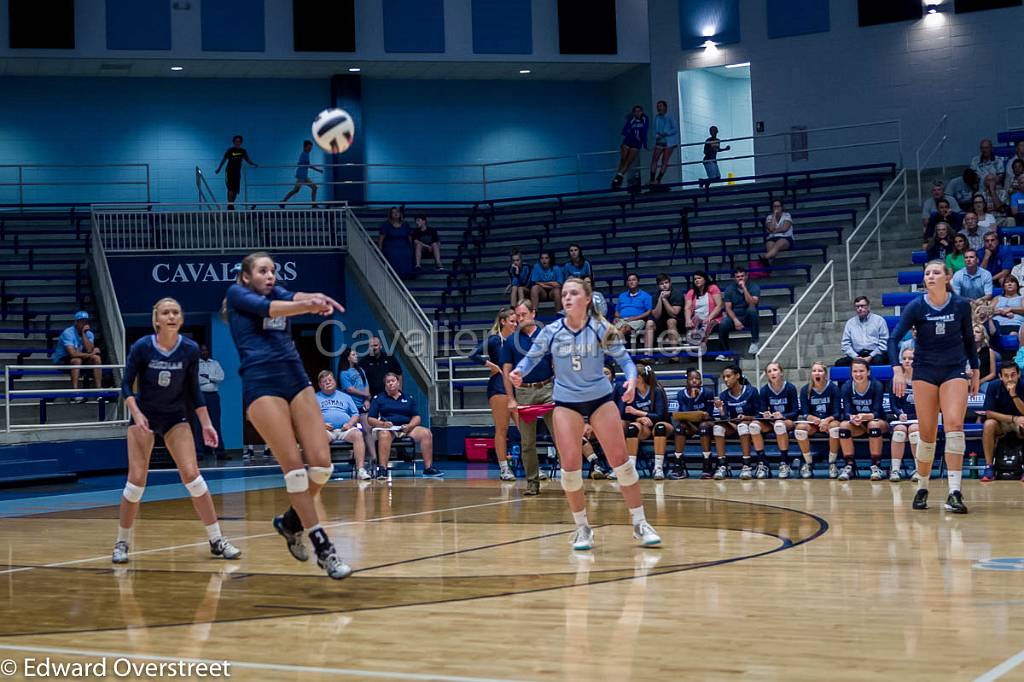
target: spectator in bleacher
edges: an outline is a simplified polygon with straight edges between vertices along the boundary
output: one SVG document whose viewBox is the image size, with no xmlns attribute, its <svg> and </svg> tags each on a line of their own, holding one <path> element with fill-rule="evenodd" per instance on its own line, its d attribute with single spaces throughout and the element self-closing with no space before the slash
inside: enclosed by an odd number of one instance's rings
<svg viewBox="0 0 1024 682">
<path fill-rule="evenodd" d="M 733 282 L 728 285 L 722 296 L 725 315 L 719 326 L 719 336 L 723 350 L 729 350 L 729 336 L 731 332 L 749 330 L 751 335 L 751 343 L 747 350 L 748 354 L 754 354 L 758 352 L 759 330 L 758 306 L 760 291 L 758 284 L 747 283 L 747 273 L 745 267 L 737 266 L 734 270 Z M 724 355 L 720 359 L 726 359 Z"/>
<path fill-rule="evenodd" d="M 421 260 L 424 252 L 432 253 L 435 263 L 435 270 L 444 271 L 440 253 L 440 236 L 436 229 L 428 225 L 428 219 L 426 215 L 420 215 L 415 217 L 415 227 L 412 234 L 415 267 L 417 271 L 421 270 Z"/>
<path fill-rule="evenodd" d="M 79 365 L 102 365 L 101 350 L 95 344 L 95 336 L 91 329 L 91 323 L 89 315 L 86 311 L 77 311 L 74 316 L 74 324 L 64 329 L 57 341 L 52 358 L 52 363 L 71 365 L 70 376 L 72 389 L 79 389 Z M 94 385 L 97 389 L 102 386 L 102 369 L 93 369 Z M 78 396 L 70 399 L 72 403 L 81 403 L 86 401 L 84 397 Z"/>
<path fill-rule="evenodd" d="M 387 373 L 393 373 L 401 378 L 403 374 L 401 366 L 393 356 L 383 352 L 381 340 L 377 335 L 370 338 L 368 354 L 359 359 L 359 367 L 364 373 L 371 398 L 384 390 L 385 383 L 384 379 Z"/>
<path fill-rule="evenodd" d="M 940 260 L 945 261 L 946 255 L 952 251 L 952 239 L 950 227 L 948 223 L 943 221 L 936 224 L 931 240 L 925 244 L 925 247 L 928 260 Z"/>
<path fill-rule="evenodd" d="M 359 359 L 355 350 L 349 347 L 343 347 L 340 356 L 340 371 L 339 375 L 342 391 L 351 396 L 363 414 L 368 410 L 372 395 L 369 389 L 365 372 L 359 365 Z"/>
<path fill-rule="evenodd" d="M 881 480 L 883 477 L 880 465 L 883 445 L 882 435 L 889 429 L 882 406 L 883 390 L 881 383 L 871 377 L 868 361 L 864 358 L 852 358 L 851 363 L 851 380 L 845 383 L 842 388 L 843 419 L 840 425 L 840 443 L 845 464 L 838 476 L 839 481 L 848 480 L 855 466 L 854 444 L 852 439 L 858 436 L 867 435 L 869 439 L 869 448 L 871 460 L 871 480 Z M 887 352 L 884 364 L 888 364 Z"/>
<path fill-rule="evenodd" d="M 540 302 L 551 300 L 554 304 L 556 314 L 561 310 L 561 288 L 565 281 L 565 277 L 560 267 L 555 263 L 554 254 L 550 251 L 543 251 L 540 256 L 538 262 L 533 265 L 530 276 L 532 284 L 530 297 L 535 309 L 539 310 Z"/>
<path fill-rule="evenodd" d="M 378 479 L 386 479 L 392 444 L 395 438 L 409 437 L 419 446 L 424 465 L 423 476 L 438 478 L 444 476 L 443 472 L 433 466 L 432 440 L 432 432 L 422 425 L 415 397 L 401 391 L 401 380 L 396 374 L 388 373 L 385 377 L 385 389 L 374 397 L 368 412 L 368 420 L 371 427 L 376 430 L 376 435 L 379 467 Z"/>
<path fill-rule="evenodd" d="M 991 273 L 994 286 L 1001 286 L 1003 281 L 1010 273 L 1013 262 L 1012 254 L 1009 248 L 1000 244 L 998 235 L 995 231 L 984 234 L 983 241 L 983 251 L 979 252 L 981 259 L 981 266 Z"/>
<path fill-rule="evenodd" d="M 969 211 L 963 215 L 963 226 L 959 233 L 964 236 L 967 240 L 969 247 L 974 249 L 980 253 L 984 246 L 984 237 L 987 233 L 979 228 L 977 216 L 973 211 Z"/>
<path fill-rule="evenodd" d="M 766 241 L 766 252 L 758 258 L 765 267 L 770 266 L 779 253 L 792 248 L 794 242 L 792 218 L 789 213 L 784 211 L 783 203 L 779 198 L 772 201 L 771 212 L 765 219 Z"/>
<path fill-rule="evenodd" d="M 998 442 L 1003 436 L 1012 434 L 1018 437 L 1024 436 L 1024 397 L 1020 389 L 1020 368 L 1014 363 L 1006 363 L 1000 368 L 999 381 L 991 381 L 987 387 L 984 406 L 986 420 L 983 427 L 983 449 L 986 465 L 982 475 L 981 481 L 992 481 L 994 476 L 992 471 L 995 451 Z"/>
<path fill-rule="evenodd" d="M 200 355 L 198 371 L 198 380 L 211 423 L 218 435 L 218 442 L 216 448 L 208 448 L 203 441 L 202 427 L 198 419 L 193 419 L 193 432 L 197 453 L 215 454 L 219 457 L 224 455 L 224 441 L 221 429 L 221 408 L 218 385 L 224 381 L 225 373 L 220 363 L 211 357 L 209 347 L 203 343 L 200 347 Z"/>
<path fill-rule="evenodd" d="M 1021 294 L 1019 280 L 1011 274 L 1005 278 L 1003 284 L 1003 293 L 993 300 L 993 314 L 989 327 L 990 334 L 997 337 L 997 343 L 1003 335 L 1016 335 L 1020 337 L 1022 324 L 1024 324 L 1024 298 Z M 994 334 L 991 333 L 994 325 Z"/>
<path fill-rule="evenodd" d="M 578 244 L 574 243 L 569 245 L 568 250 L 568 259 L 561 267 L 562 274 L 564 279 L 572 277 L 576 277 L 581 279 L 588 278 L 593 282 L 593 269 L 591 264 L 585 257 L 582 249 Z"/>
<path fill-rule="evenodd" d="M 888 348 L 889 330 L 884 318 L 871 312 L 869 299 L 865 296 L 858 296 L 854 301 L 856 315 L 847 321 L 842 335 L 841 346 L 844 355 L 835 362 L 835 366 L 850 366 L 853 360 L 860 358 L 872 365 L 888 365 Z"/>
<path fill-rule="evenodd" d="M 1024 159 L 1018 158 L 1014 158 L 1011 162 L 1007 164 L 1008 171 L 1006 174 L 1006 179 L 1004 184 L 1004 188 L 1008 195 L 1010 195 L 1017 190 L 1017 185 L 1024 177 Z M 1018 150 L 1024 147 L 1024 141 L 1018 141 L 1017 146 Z"/>
<path fill-rule="evenodd" d="M 933 237 L 936 226 L 940 223 L 945 223 L 952 233 L 958 232 L 962 226 L 962 216 L 958 213 L 952 212 L 949 202 L 944 199 L 940 199 L 937 203 L 939 212 L 932 214 L 925 227 L 923 239 L 926 243 Z"/>
<path fill-rule="evenodd" d="M 614 316 L 614 326 L 629 337 L 644 330 L 649 316 L 653 307 L 651 295 L 639 288 L 639 276 L 635 273 L 629 273 L 625 281 L 627 289 L 618 296 Z"/>
<path fill-rule="evenodd" d="M 992 141 L 989 139 L 982 139 L 979 147 L 980 153 L 972 159 L 970 167 L 978 176 L 983 184 L 989 176 L 994 176 L 999 184 L 1004 181 L 1005 166 L 1003 160 L 994 154 Z"/>
<path fill-rule="evenodd" d="M 984 232 L 995 231 L 998 227 L 998 217 L 989 212 L 989 205 L 985 195 L 981 194 L 976 194 L 972 200 L 973 211 L 977 215 L 978 219 L 979 229 Z"/>
<path fill-rule="evenodd" d="M 240 190 L 242 162 L 243 160 L 253 167 L 259 167 L 256 163 L 252 161 L 247 152 L 242 146 L 243 138 L 240 134 L 232 137 L 232 147 L 227 149 L 214 173 L 219 174 L 223 166 L 227 163 L 227 167 L 225 179 L 227 194 L 227 210 L 234 210 L 234 203 Z"/>
<path fill-rule="evenodd" d="M 1024 225 L 1024 175 L 1016 180 L 1016 184 L 1008 201 L 1010 214 L 1016 226 L 1020 226 Z"/>
<path fill-rule="evenodd" d="M 928 222 L 932 215 L 938 212 L 937 201 L 945 199 L 953 211 L 959 212 L 961 209 L 956 198 L 945 192 L 944 184 L 942 180 L 935 180 L 932 185 L 930 196 L 924 200 L 922 207 L 922 221 L 923 227 L 927 227 Z"/>
<path fill-rule="evenodd" d="M 963 172 L 961 176 L 953 179 L 949 182 L 946 188 L 946 193 L 954 198 L 961 207 L 970 207 L 973 196 L 981 189 L 980 180 L 976 172 L 968 167 Z"/>
<path fill-rule="evenodd" d="M 627 455 L 634 464 L 639 451 L 640 442 L 649 439 L 653 440 L 654 462 L 653 476 L 654 480 L 664 480 L 664 462 L 668 439 L 673 433 L 666 392 L 658 381 L 653 367 L 647 361 L 638 361 L 637 365 L 638 377 L 631 401 L 624 401 L 625 384 L 621 384 L 613 394 L 623 423 Z"/>
<path fill-rule="evenodd" d="M 624 123 L 621 133 L 623 141 L 620 147 L 620 158 L 616 172 L 611 185 L 612 189 L 620 188 L 625 175 L 630 169 L 637 157 L 641 148 L 646 149 L 648 145 L 648 133 L 649 123 L 648 118 L 640 105 L 635 105 Z"/>
<path fill-rule="evenodd" d="M 718 135 L 719 130 L 716 125 L 709 128 L 709 136 L 705 141 L 703 149 L 703 164 L 707 177 L 706 179 L 700 181 L 699 185 L 704 188 L 710 188 L 712 182 L 719 180 L 721 176 L 720 170 L 718 165 L 717 156 L 719 152 L 729 151 L 731 147 L 727 145 L 722 147 Z"/>
<path fill-rule="evenodd" d="M 964 255 L 964 267 L 955 273 L 951 283 L 953 291 L 959 296 L 972 300 L 983 299 L 987 300 L 992 298 L 993 284 L 991 273 L 979 266 L 978 255 L 974 249 L 968 248 Z M 963 239 L 963 235 L 957 236 Z"/>
<path fill-rule="evenodd" d="M 687 341 L 702 346 L 722 319 L 722 294 L 719 288 L 704 271 L 696 271 L 691 278 L 691 287 L 685 296 L 684 317 L 685 326 L 688 332 Z M 697 332 L 701 336 L 697 342 Z"/>
<path fill-rule="evenodd" d="M 668 103 L 664 100 L 659 100 L 656 104 L 657 114 L 654 121 L 655 137 L 655 144 L 651 161 L 649 185 L 660 184 L 667 170 L 672 155 L 679 141 L 678 132 L 674 119 L 668 113 Z"/>
<path fill-rule="evenodd" d="M 656 277 L 657 291 L 650 317 L 646 322 L 646 346 L 653 349 L 656 343 L 660 345 L 664 340 L 664 345 L 675 346 L 680 343 L 680 336 L 678 330 L 678 321 L 685 307 L 685 292 L 681 289 L 673 290 L 671 277 L 665 273 L 661 273 Z"/>
<path fill-rule="evenodd" d="M 510 306 L 514 308 L 519 301 L 530 296 L 530 268 L 523 264 L 521 254 L 518 249 L 512 249 L 510 253 L 510 265 L 508 269 L 509 283 L 505 292 L 510 294 Z"/>
<path fill-rule="evenodd" d="M 361 422 L 361 415 L 355 401 L 349 395 L 337 390 L 337 383 L 333 374 L 329 369 L 319 372 L 317 379 L 319 390 L 316 395 L 324 421 L 328 439 L 332 443 L 347 442 L 352 445 L 356 471 L 356 479 L 361 480 L 370 480 L 370 476 L 365 467 L 365 459 L 364 426 Z"/>
<path fill-rule="evenodd" d="M 980 324 L 975 324 L 973 328 L 976 348 L 979 359 L 979 389 L 981 393 L 985 393 L 987 389 L 987 384 L 997 377 L 997 360 L 995 351 L 991 347 L 988 334 L 984 326 Z"/>
<path fill-rule="evenodd" d="M 403 219 L 402 210 L 397 206 L 393 206 L 389 209 L 387 219 L 380 225 L 377 243 L 379 249 L 400 278 L 412 274 L 412 227 Z"/>
<path fill-rule="evenodd" d="M 292 189 L 282 198 L 280 207 L 284 209 L 284 204 L 288 202 L 290 198 L 299 192 L 303 186 L 308 186 L 311 191 L 311 201 L 316 208 L 317 185 L 309 178 L 309 171 L 314 170 L 318 172 L 323 173 L 322 169 L 311 164 L 310 159 L 310 153 L 313 147 L 313 143 L 309 140 L 305 140 L 299 157 L 296 165 L 295 176 L 295 183 Z"/>
<path fill-rule="evenodd" d="M 964 235 L 958 233 L 953 236 L 952 243 L 952 250 L 946 254 L 945 262 L 948 267 L 954 274 L 965 268 L 965 255 L 968 248 L 968 244 Z"/>
<path fill-rule="evenodd" d="M 1006 218 L 1009 214 L 1009 198 L 1008 194 L 1001 184 L 990 175 L 985 184 L 984 195 L 987 205 L 991 209 L 991 213 L 996 221 L 997 225 L 1008 225 L 1013 223 Z"/>
</svg>

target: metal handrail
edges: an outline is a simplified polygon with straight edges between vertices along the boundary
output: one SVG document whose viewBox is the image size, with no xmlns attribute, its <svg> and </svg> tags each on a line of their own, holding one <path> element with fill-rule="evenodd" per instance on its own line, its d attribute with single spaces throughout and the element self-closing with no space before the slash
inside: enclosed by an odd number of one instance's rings
<svg viewBox="0 0 1024 682">
<path fill-rule="evenodd" d="M 96 369 L 124 370 L 124 364 L 110 364 L 81 366 L 59 365 L 51 364 L 47 365 L 4 365 L 4 398 L 5 432 L 9 433 L 13 431 L 28 430 L 56 429 L 127 424 L 128 419 L 115 419 L 104 421 L 96 421 L 53 424 L 33 424 L 11 425 L 11 400 L 18 395 L 35 395 L 40 393 L 73 394 L 108 393 L 116 389 L 103 388 L 81 389 L 11 389 L 11 370 L 53 370 L 70 371 L 74 369 L 85 371 Z M 115 404 L 121 403 L 119 398 Z"/>
<path fill-rule="evenodd" d="M 943 114 L 936 125 L 915 150 L 915 160 L 917 188 L 917 197 L 919 205 L 923 200 L 923 195 L 921 177 L 922 167 L 929 161 L 936 151 L 942 150 L 944 152 L 945 144 L 950 138 L 946 133 L 947 126 L 949 118 L 948 114 Z M 933 135 L 941 129 L 942 131 L 942 136 L 936 145 L 931 149 L 923 160 L 921 158 L 921 153 Z M 942 169 L 942 176 L 945 177 L 946 170 L 944 153 L 941 155 Z"/>
<path fill-rule="evenodd" d="M 151 199 L 151 178 L 149 163 L 80 164 L 54 164 L 19 163 L 15 164 L 0 164 L 0 170 L 7 169 L 17 169 L 17 180 L 13 182 L 0 182 L 0 187 L 18 187 L 18 204 L 25 204 L 24 191 L 26 187 L 62 187 L 79 186 L 84 187 L 107 186 L 139 186 L 144 187 L 147 202 Z M 144 171 L 144 180 L 78 181 L 25 182 L 25 170 L 72 169 L 103 169 L 101 168 L 122 169 L 140 169 Z"/>
<path fill-rule="evenodd" d="M 878 259 L 882 259 L 881 233 L 880 229 L 882 224 L 888 217 L 899 202 L 903 201 L 905 217 L 905 222 L 909 222 L 909 204 L 907 178 L 907 169 L 903 168 L 885 189 L 847 238 L 845 243 L 848 290 L 849 298 L 853 298 L 852 269 L 853 261 L 857 258 L 871 239 L 877 235 Z M 873 216 L 875 216 L 875 225 L 855 253 L 851 256 L 850 250 L 852 241 Z M 902 179 L 903 188 L 884 215 L 881 215 L 881 205 L 886 197 Z"/>
<path fill-rule="evenodd" d="M 103 322 L 108 328 L 115 361 L 122 364 L 126 362 L 125 341 L 125 331 L 124 324 L 107 260 L 106 254 L 94 214 L 91 218 L 92 230 L 92 259 L 95 276 L 97 280 L 99 294 L 97 298 Z"/>
<path fill-rule="evenodd" d="M 795 338 L 797 339 L 796 356 L 796 365 L 795 369 L 799 370 L 802 365 L 799 341 L 799 336 L 802 329 L 811 319 L 814 313 L 826 297 L 830 299 L 831 317 L 832 324 L 836 322 L 835 284 L 834 277 L 834 260 L 829 260 L 818 274 L 810 283 L 796 302 L 792 305 L 787 313 L 775 327 L 767 339 L 761 344 L 754 355 L 757 387 L 760 387 L 762 378 L 760 367 L 760 360 L 762 355 L 782 329 L 792 315 L 794 319 L 795 328 L 769 362 L 775 362 Z M 816 294 L 817 298 L 814 304 L 801 320 L 799 312 L 799 307 L 815 288 L 817 284 L 827 272 L 829 276 L 829 285 L 821 294 Z"/>
<path fill-rule="evenodd" d="M 208 183 L 204 174 L 198 164 L 195 168 L 195 180 L 197 189 L 199 204 L 204 206 L 208 204 L 212 205 L 214 208 L 219 209 L 220 207 L 216 200 L 214 192 Z"/>
</svg>

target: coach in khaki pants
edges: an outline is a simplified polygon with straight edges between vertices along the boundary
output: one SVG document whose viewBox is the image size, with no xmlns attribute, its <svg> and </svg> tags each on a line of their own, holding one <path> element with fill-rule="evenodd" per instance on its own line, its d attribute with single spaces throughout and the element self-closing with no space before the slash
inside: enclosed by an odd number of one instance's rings
<svg viewBox="0 0 1024 682">
<path fill-rule="evenodd" d="M 502 343 L 501 357 L 505 388 L 509 399 L 510 412 L 515 415 L 517 405 L 534 405 L 552 402 L 553 372 L 550 355 L 537 365 L 535 369 L 523 378 L 523 382 L 519 389 L 513 389 L 507 376 L 530 349 L 533 340 L 540 330 L 534 321 L 534 312 L 530 301 L 523 299 L 515 308 L 519 324 L 518 330 Z M 540 473 L 536 443 L 536 420 L 527 423 L 526 419 L 516 419 L 521 436 L 521 455 L 527 478 L 526 495 L 537 495 L 540 491 Z M 550 434 L 554 434 L 552 416 L 550 412 L 543 417 Z"/>
</svg>

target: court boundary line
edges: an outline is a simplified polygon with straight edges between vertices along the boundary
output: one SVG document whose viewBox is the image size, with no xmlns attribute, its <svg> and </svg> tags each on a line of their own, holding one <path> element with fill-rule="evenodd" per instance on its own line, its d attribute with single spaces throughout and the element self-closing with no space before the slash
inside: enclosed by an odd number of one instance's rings
<svg viewBox="0 0 1024 682">
<path fill-rule="evenodd" d="M 353 677 L 357 676 L 381 679 L 393 679 L 448 682 L 519 682 L 511 678 L 496 678 L 474 677 L 424 673 L 410 673 L 395 671 L 379 671 L 284 664 L 264 663 L 249 661 L 236 661 L 225 659 L 206 659 L 187 657 L 177 657 L 153 654 L 118 652 L 57 647 L 4 645 L 0 643 L 0 650 L 9 651 L 22 651 L 45 654 L 59 654 L 76 657 L 148 660 L 158 662 L 202 664 L 218 664 L 229 663 L 231 667 L 249 670 L 270 670 L 282 672 L 335 675 Z"/>
<path fill-rule="evenodd" d="M 1000 678 L 1024 662 L 1024 650 L 1022 650 L 981 675 L 975 678 L 974 682 L 992 682 Z"/>
</svg>

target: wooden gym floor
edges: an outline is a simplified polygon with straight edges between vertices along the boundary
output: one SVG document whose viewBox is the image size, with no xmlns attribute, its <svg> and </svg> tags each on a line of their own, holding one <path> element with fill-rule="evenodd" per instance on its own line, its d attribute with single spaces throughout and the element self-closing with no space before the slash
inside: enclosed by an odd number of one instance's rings
<svg viewBox="0 0 1024 682">
<path fill-rule="evenodd" d="M 590 519 L 597 528 L 596 551 L 573 554 L 568 545 L 572 522 L 557 482 L 547 482 L 540 498 L 521 498 L 516 485 L 490 480 L 397 479 L 393 485 L 333 482 L 322 497 L 338 549 L 357 571 L 348 581 L 332 582 L 311 564 L 294 562 L 267 521 L 287 503 L 279 476 L 251 478 L 239 491 L 215 495 L 225 531 L 245 553 L 237 563 L 212 559 L 188 498 L 143 501 L 130 564 L 115 569 L 108 560 L 118 516 L 116 505 L 59 511 L 62 498 L 34 498 L 25 510 L 59 509 L 4 519 L 0 576 L 0 659 L 84 662 L 125 655 L 136 661 L 230 661 L 231 679 L 561 680 L 702 679 L 868 680 L 873 679 L 1024 679 L 1024 577 L 1024 543 L 1021 483 L 966 481 L 964 493 L 972 513 L 955 517 L 942 511 L 946 482 L 933 479 L 930 511 L 911 511 L 914 484 L 864 481 L 643 482 L 649 518 L 664 538 L 662 549 L 639 549 L 631 539 L 628 518 L 614 482 L 587 482 Z"/>
</svg>

